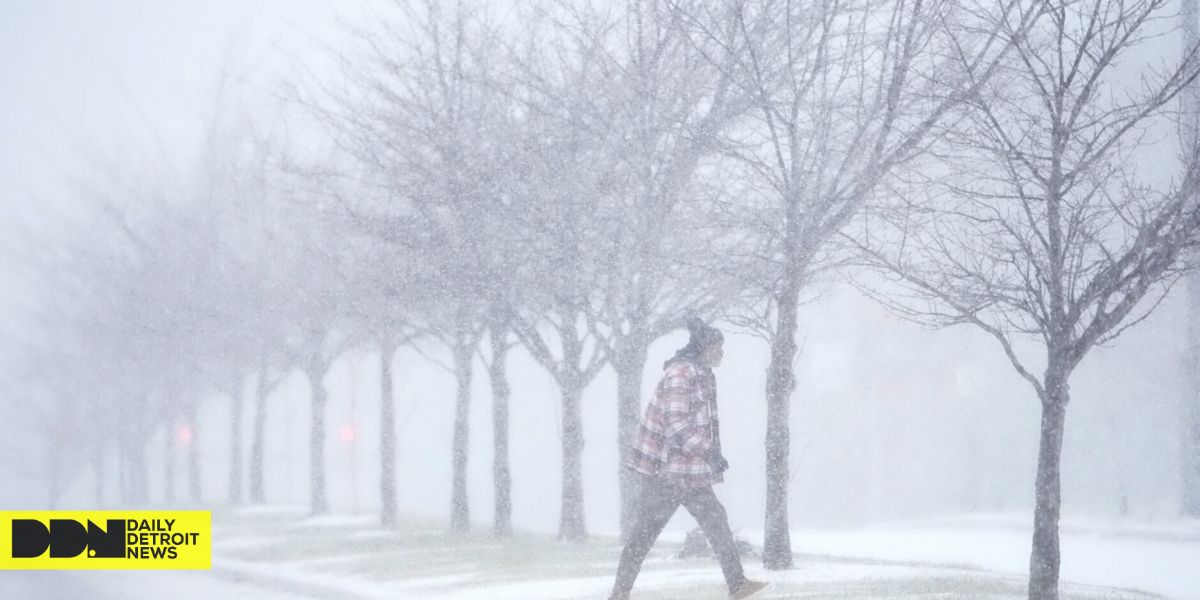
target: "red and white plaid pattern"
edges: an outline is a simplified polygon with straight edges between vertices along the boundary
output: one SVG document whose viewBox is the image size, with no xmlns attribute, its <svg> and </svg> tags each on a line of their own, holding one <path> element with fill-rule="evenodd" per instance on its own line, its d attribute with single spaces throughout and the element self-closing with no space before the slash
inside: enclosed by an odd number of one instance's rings
<svg viewBox="0 0 1200 600">
<path fill-rule="evenodd" d="M 711 370 L 687 359 L 677 359 L 667 366 L 641 421 L 632 447 L 628 466 L 643 474 L 659 476 L 676 485 L 691 486 L 707 486 L 724 481 L 721 473 L 714 473 L 709 461 L 711 449 L 720 445 L 717 436 L 715 379 Z"/>
</svg>

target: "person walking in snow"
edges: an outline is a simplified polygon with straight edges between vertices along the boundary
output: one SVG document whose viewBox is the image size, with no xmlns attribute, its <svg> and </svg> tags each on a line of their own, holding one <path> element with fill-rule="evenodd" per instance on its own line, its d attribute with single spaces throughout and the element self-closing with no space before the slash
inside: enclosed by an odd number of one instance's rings
<svg viewBox="0 0 1200 600">
<path fill-rule="evenodd" d="M 629 539 L 622 552 L 610 600 L 627 600 L 648 551 L 681 504 L 700 524 L 717 556 L 732 599 L 743 599 L 762 589 L 767 583 L 746 579 L 724 508 L 713 492 L 713 485 L 723 481 L 723 473 L 730 466 L 721 453 L 715 379 L 712 369 L 720 365 L 723 355 L 723 336 L 719 330 L 694 317 L 687 320 L 690 337 L 689 342 L 664 364 L 664 373 L 638 427 L 627 467 L 639 472 L 641 494 L 637 518 Z"/>
</svg>

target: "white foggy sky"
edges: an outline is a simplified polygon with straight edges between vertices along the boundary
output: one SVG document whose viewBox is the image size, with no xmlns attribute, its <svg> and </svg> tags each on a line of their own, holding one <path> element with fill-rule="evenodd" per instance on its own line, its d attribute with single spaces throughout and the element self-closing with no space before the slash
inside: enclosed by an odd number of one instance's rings
<svg viewBox="0 0 1200 600">
<path fill-rule="evenodd" d="M 10 201 L 52 194 L 65 164 L 69 164 L 81 145 L 108 150 L 128 145 L 130 138 L 145 141 L 152 130 L 183 157 L 194 148 L 200 119 L 211 96 L 211 89 L 227 53 L 236 66 L 267 73 L 287 59 L 281 49 L 301 47 L 296 41 L 337 28 L 334 3 L 327 0 L 213 0 L 202 2 L 170 0 L 58 1 L 7 1 L 0 19 L 0 141 L 0 196 Z"/>
<path fill-rule="evenodd" d="M 73 198 L 65 178 L 91 175 L 81 161 L 83 156 L 100 156 L 126 166 L 145 159 L 164 160 L 178 166 L 194 157 L 219 70 L 226 64 L 261 86 L 280 78 L 293 59 L 288 54 L 316 48 L 311 38 L 322 38 L 339 28 L 337 14 L 379 2 L 334 2 L 330 0 L 107 0 L 100 2 L 85 0 L 6 0 L 0 4 L 0 208 L 7 222 L 0 222 L 0 237 L 30 225 L 38 232 L 54 231 L 62 214 L 79 211 L 79 199 Z M 0 331 L 17 326 L 18 307 L 29 300 L 23 281 L 14 268 L 13 252 L 5 242 L 0 247 Z"/>
<path fill-rule="evenodd" d="M 71 202 L 60 182 L 76 161 L 80 149 L 144 155 L 159 134 L 173 161 L 187 161 L 195 150 L 215 79 L 226 55 L 239 71 L 252 71 L 265 86 L 290 63 L 285 49 L 319 51 L 309 38 L 322 38 L 339 30 L 335 14 L 378 5 L 382 2 L 335 2 L 331 0 L 154 0 L 62 1 L 6 0 L 0 12 L 0 210 L 31 215 L 50 214 L 45 203 Z M 804 309 L 801 327 L 810 334 L 801 358 L 795 404 L 795 456 L 805 492 L 795 494 L 809 514 L 823 516 L 836 510 L 844 497 L 873 493 L 904 495 L 895 489 L 846 493 L 844 470 L 871 467 L 866 459 L 844 463 L 871 440 L 851 439 L 860 429 L 854 411 L 888 406 L 862 401 L 863 390 L 879 384 L 880 372 L 863 369 L 863 355 L 873 350 L 889 357 L 891 369 L 910 376 L 892 409 L 880 411 L 868 425 L 889 432 L 898 462 L 920 471 L 922 453 L 955 454 L 961 447 L 938 448 L 933 438 L 913 438 L 939 426 L 952 401 L 918 396 L 934 384 L 922 380 L 952 356 L 985 373 L 971 390 L 984 413 L 975 422 L 1006 444 L 981 450 L 988 455 L 1033 452 L 1034 428 L 998 431 L 1028 425 L 1036 416 L 1035 402 L 991 341 L 975 333 L 924 334 L 914 326 L 891 323 L 880 332 L 862 324 L 863 314 L 834 294 L 834 301 Z M 1066 472 L 1069 504 L 1093 491 L 1111 498 L 1117 481 L 1147 473 L 1164 480 L 1172 472 L 1155 431 L 1172 414 L 1155 403 L 1171 402 L 1180 366 L 1171 362 L 1178 354 L 1179 301 L 1168 304 L 1114 347 L 1091 356 L 1072 382 L 1076 397 L 1067 424 L 1068 448 Z M 731 497 L 731 509 L 742 522 L 757 518 L 760 503 L 763 347 L 759 345 L 743 354 L 731 353 L 720 376 L 729 392 L 721 406 L 742 410 L 727 416 L 729 442 L 747 498 Z M 616 508 L 600 493 L 615 484 L 613 408 L 605 404 L 612 377 L 606 371 L 585 416 L 588 443 L 585 461 L 605 478 L 588 484 L 590 519 L 610 524 Z M 556 498 L 554 459 L 536 467 L 531 462 L 515 465 L 526 486 L 517 490 L 527 510 L 537 496 Z M 416 480 L 432 482 L 430 508 L 445 506 L 449 462 L 439 455 Z M 448 401 L 431 400 L 421 417 L 432 438 L 444 439 L 452 411 Z M 472 457 L 474 502 L 486 510 L 487 456 Z M 1032 483 L 1033 472 L 1023 466 L 982 474 L 1023 486 Z M 557 458 L 553 431 L 529 443 L 529 456 Z M 1134 475 L 1108 474 L 1115 444 L 1130 443 L 1131 464 L 1112 466 Z M 548 507 L 525 524 L 552 525 L 558 508 Z M 478 396 L 472 418 L 486 427 L 487 396 Z M 486 448 L 489 431 L 477 426 L 472 443 Z M 13 283 L 0 255 L 0 289 Z M 525 372 L 523 382 L 531 390 L 542 374 Z M 646 369 L 652 378 L 662 357 L 652 356 Z M 541 410 L 555 410 L 552 398 L 538 398 Z M 546 480 L 528 485 L 542 467 L 549 470 Z M 931 501 L 915 492 L 909 501 L 920 506 Z M 1107 430 L 1118 425 L 1137 435 L 1123 436 Z M 0 319 L 9 314 L 0 290 Z M 1158 481 L 1151 490 L 1170 487 Z"/>
</svg>

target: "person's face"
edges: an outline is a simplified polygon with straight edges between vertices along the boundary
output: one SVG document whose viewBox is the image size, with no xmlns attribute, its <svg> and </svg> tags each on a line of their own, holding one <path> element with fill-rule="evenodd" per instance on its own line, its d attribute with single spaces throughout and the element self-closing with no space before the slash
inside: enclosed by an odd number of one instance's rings
<svg viewBox="0 0 1200 600">
<path fill-rule="evenodd" d="M 723 356 L 723 343 L 717 343 L 707 347 L 701 354 L 701 359 L 710 367 L 716 367 L 720 366 Z"/>
</svg>

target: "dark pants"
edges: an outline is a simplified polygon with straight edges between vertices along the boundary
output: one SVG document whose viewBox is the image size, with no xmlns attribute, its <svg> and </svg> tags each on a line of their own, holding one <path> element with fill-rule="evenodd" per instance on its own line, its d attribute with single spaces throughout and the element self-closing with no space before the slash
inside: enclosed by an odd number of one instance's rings
<svg viewBox="0 0 1200 600">
<path fill-rule="evenodd" d="M 639 512 L 631 536 L 622 553 L 613 590 L 613 596 L 631 591 L 644 560 L 655 541 L 680 505 L 684 506 L 700 525 L 717 556 L 727 584 L 732 591 L 745 580 L 743 569 L 735 545 L 725 509 L 716 497 L 711 486 L 697 487 L 683 487 L 672 485 L 657 477 L 642 476 Z"/>
</svg>

